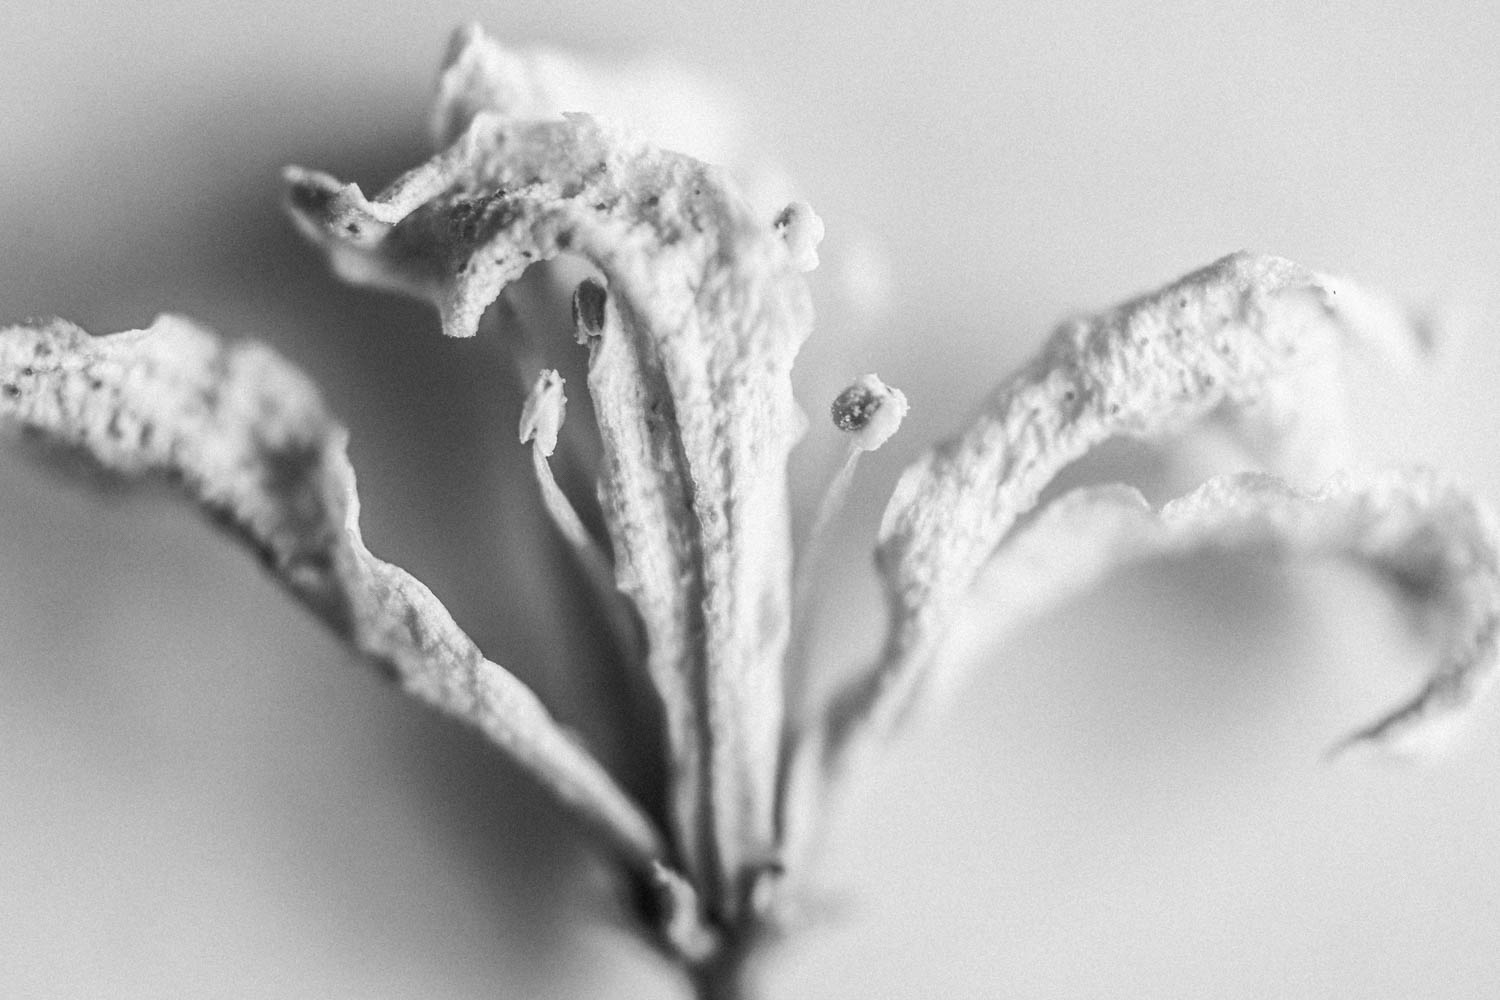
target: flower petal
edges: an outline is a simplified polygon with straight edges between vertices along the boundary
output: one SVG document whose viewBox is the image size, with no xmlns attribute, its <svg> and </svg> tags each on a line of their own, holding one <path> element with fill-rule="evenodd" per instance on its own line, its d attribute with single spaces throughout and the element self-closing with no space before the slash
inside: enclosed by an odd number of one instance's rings
<svg viewBox="0 0 1500 1000">
<path fill-rule="evenodd" d="M 646 623 L 655 677 L 678 722 L 672 754 L 682 762 L 699 753 L 701 767 L 684 764 L 676 792 L 692 802 L 675 814 L 691 871 L 726 917 L 738 907 L 743 885 L 771 855 L 772 803 L 782 714 L 781 660 L 787 637 L 790 554 L 786 462 L 804 423 L 791 394 L 790 366 L 812 323 L 807 289 L 786 242 L 733 192 L 722 172 L 683 155 L 661 151 L 579 114 L 557 121 L 510 121 L 482 112 L 455 146 L 404 176 L 374 201 L 324 175 L 290 170 L 292 214 L 346 278 L 425 296 L 439 307 L 448 334 L 470 335 L 488 304 L 532 262 L 574 252 L 602 271 L 617 320 L 603 327 L 606 354 L 597 355 L 591 385 L 607 450 L 604 505 L 623 587 L 635 600 Z"/>
<path fill-rule="evenodd" d="M 360 537 L 354 476 L 345 454 L 346 430 L 328 415 L 313 385 L 298 370 L 268 348 L 254 343 L 226 344 L 184 319 L 164 315 L 149 328 L 96 338 L 63 321 L 0 330 L 0 418 L 80 449 L 107 470 L 128 475 L 161 474 L 178 483 L 216 522 L 258 553 L 271 573 L 360 652 L 388 669 L 409 693 L 477 727 L 644 875 L 661 859 L 663 847 L 651 822 L 586 750 L 551 717 L 533 693 L 512 674 L 486 659 L 429 590 L 411 575 L 370 555 Z"/>
<path fill-rule="evenodd" d="M 634 334 L 626 330 L 619 311 L 601 286 L 586 280 L 575 295 L 580 328 L 589 346 L 589 387 L 602 444 L 603 464 L 600 473 L 600 501 L 614 553 L 616 586 L 637 607 L 646 637 L 646 671 L 662 702 L 666 725 L 671 807 L 676 834 L 689 872 L 702 881 L 711 867 L 707 772 L 702 735 L 705 726 L 702 654 L 693 638 L 702 631 L 702 588 L 689 486 L 672 420 L 672 395 L 660 370 L 646 373 Z"/>
<path fill-rule="evenodd" d="M 1168 286 L 1097 316 L 1066 323 L 1055 332 L 1039 357 L 997 388 L 967 431 L 941 445 L 904 473 L 885 512 L 877 555 L 891 610 L 891 625 L 878 669 L 844 698 L 838 716 L 848 728 L 871 716 L 878 731 L 905 710 L 936 645 L 947 631 L 959 601 L 1017 520 L 1035 505 L 1043 489 L 1061 469 L 1099 443 L 1116 436 L 1150 438 L 1178 432 L 1205 418 L 1224 418 L 1270 465 L 1320 471 L 1330 457 L 1286 453 L 1285 444 L 1327 439 L 1338 418 L 1337 350 L 1347 339 L 1399 353 L 1421 336 L 1401 310 L 1343 281 L 1316 274 L 1283 259 L 1233 254 Z"/>
<path fill-rule="evenodd" d="M 971 610 L 983 608 L 985 638 L 994 638 L 1076 595 L 1130 564 L 1206 551 L 1228 551 L 1302 559 L 1332 557 L 1355 561 L 1398 586 L 1408 598 L 1443 608 L 1446 637 L 1432 676 L 1419 693 L 1345 742 L 1408 743 L 1445 728 L 1442 724 L 1472 703 L 1493 674 L 1500 612 L 1500 540 L 1492 513 L 1466 493 L 1422 470 L 1386 473 L 1356 480 L 1341 475 L 1316 492 L 1304 492 L 1266 474 L 1247 473 L 1217 478 L 1154 512 L 1136 490 L 1119 484 L 1080 489 L 1058 498 L 1003 545 L 965 600 Z M 955 663 L 926 681 L 926 698 L 938 697 L 954 683 Z"/>
<path fill-rule="evenodd" d="M 480 112 L 515 120 L 555 118 L 566 112 L 588 112 L 608 120 L 622 122 L 652 137 L 660 145 L 716 164 L 737 161 L 740 143 L 734 123 L 737 117 L 731 100 L 674 62 L 657 58 L 621 63 L 590 62 L 548 47 L 510 47 L 489 36 L 479 24 L 469 24 L 455 31 L 440 75 L 429 126 L 436 149 L 447 147 L 463 134 Z"/>
</svg>

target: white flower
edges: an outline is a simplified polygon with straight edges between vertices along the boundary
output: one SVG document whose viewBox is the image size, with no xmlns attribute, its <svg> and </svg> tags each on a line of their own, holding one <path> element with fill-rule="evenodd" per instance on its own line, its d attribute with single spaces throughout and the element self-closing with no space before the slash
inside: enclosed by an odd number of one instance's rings
<svg viewBox="0 0 1500 1000">
<path fill-rule="evenodd" d="M 559 55 L 513 55 L 471 28 L 457 39 L 432 117 L 442 150 L 373 198 L 320 172 L 288 169 L 290 213 L 343 278 L 428 299 L 449 336 L 473 336 L 487 307 L 530 265 L 570 253 L 598 270 L 573 293 L 577 346 L 587 352 L 587 389 L 602 450 L 597 507 L 608 537 L 596 538 L 550 472 L 566 403 L 559 374 L 544 370 L 519 421 L 548 511 L 601 590 L 617 641 L 660 698 L 665 730 L 638 734 L 665 747 L 664 812 L 654 816 L 507 670 L 485 658 L 423 584 L 364 549 L 344 432 L 297 369 L 257 344 L 227 345 L 184 319 L 163 316 L 150 329 L 94 339 L 63 321 L 0 330 L 0 415 L 83 450 L 112 471 L 166 474 L 257 553 L 289 590 L 415 695 L 479 728 L 593 831 L 643 893 L 642 926 L 714 996 L 762 939 L 785 928 L 827 794 L 878 744 L 955 681 L 941 648 L 957 617 L 982 598 L 991 628 L 1003 631 L 1130 561 L 1209 548 L 1352 559 L 1447 612 L 1447 641 L 1427 683 L 1406 702 L 1339 744 L 1389 745 L 1430 735 L 1472 702 L 1493 671 L 1500 596 L 1495 524 L 1483 505 L 1426 471 L 1339 478 L 1309 490 L 1262 471 L 1217 479 L 1157 511 L 1123 485 L 1074 491 L 1023 522 L 1060 469 L 1111 437 L 1161 438 L 1206 420 L 1224 426 L 1269 473 L 1320 483 L 1343 463 L 1339 360 L 1351 344 L 1409 352 L 1424 335 L 1404 312 L 1374 294 L 1276 258 L 1237 253 L 1115 310 L 1063 324 L 1037 358 L 1000 384 L 969 426 L 909 468 L 894 489 L 875 548 L 890 613 L 880 657 L 824 705 L 788 705 L 782 681 L 799 668 L 821 544 L 855 473 L 857 458 L 897 432 L 908 400 L 871 374 L 857 379 L 831 406 L 850 447 L 807 540 L 793 541 L 786 464 L 806 422 L 792 394 L 790 368 L 813 323 L 805 274 L 815 267 L 823 223 L 805 202 L 761 214 L 721 170 L 558 104 L 618 92 Z"/>
</svg>

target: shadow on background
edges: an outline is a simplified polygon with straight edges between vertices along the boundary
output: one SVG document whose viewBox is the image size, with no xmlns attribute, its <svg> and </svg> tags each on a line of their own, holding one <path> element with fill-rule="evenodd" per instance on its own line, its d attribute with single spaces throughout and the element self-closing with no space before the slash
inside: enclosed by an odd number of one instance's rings
<svg viewBox="0 0 1500 1000">
<path fill-rule="evenodd" d="M 234 813 L 269 830 L 258 846 L 287 857 L 281 906 L 300 908 L 308 884 L 322 887 L 342 910 L 340 940 L 419 943 L 450 931 L 424 901 L 401 900 L 403 852 L 460 884 L 472 940 L 496 939 L 496 952 L 475 957 L 475 965 L 532 990 L 558 988 L 563 955 L 577 953 L 578 911 L 618 908 L 607 886 L 578 881 L 590 854 L 551 804 L 478 736 L 382 690 L 291 609 L 257 621 L 255 611 L 286 601 L 252 564 L 154 487 L 50 503 L 51 491 L 90 485 L 46 474 L 9 447 L 3 530 L 11 540 L 1 575 L 12 576 L 5 615 L 23 636 L 3 669 L 23 697 L 8 710 L 97 745 L 82 755 L 96 764 L 113 754 L 123 783 L 184 781 L 119 809 L 149 810 L 180 797 L 201 804 L 208 784 L 249 782 Z M 366 538 L 374 552 L 408 569 L 435 591 L 491 658 L 516 672 L 638 790 L 653 787 L 652 720 L 620 718 L 628 687 L 537 502 L 528 453 L 514 438 L 523 393 L 499 322 L 472 341 L 446 340 L 427 306 L 340 284 L 295 233 L 280 208 L 280 169 L 293 161 L 357 178 L 371 192 L 428 155 L 418 119 L 349 118 L 293 89 L 267 92 L 259 82 L 253 90 L 202 97 L 198 113 L 213 117 L 191 136 L 143 135 L 128 153 L 160 161 L 100 182 L 101 163 L 87 163 L 0 203 L 0 229 L 23 235 L 21 258 L 0 271 L 0 323 L 57 313 L 98 334 L 142 326 L 161 310 L 185 313 L 230 337 L 263 338 L 310 373 L 351 432 Z M 398 836 L 351 835 L 345 809 L 365 822 L 391 823 L 428 843 L 416 848 Z M 203 675 L 242 659 L 219 642 L 245 642 L 252 664 L 234 680 L 214 683 Z M 204 745 L 192 731 L 223 723 L 219 711 L 235 718 L 223 740 Z M 1 922 L 24 921 L 43 901 L 22 898 Z M 345 703 L 342 731 L 326 732 L 329 699 Z M 157 718 L 167 735 L 139 755 L 122 748 L 150 740 Z M 140 632 L 184 632 L 175 654 L 172 641 L 141 641 Z M 465 981 L 447 966 L 413 982 Z M 236 694 L 247 702 L 208 710 L 200 702 Z M 427 930 L 378 926 L 429 919 Z M 13 760 L 43 751 L 19 742 Z M 235 759 L 265 749 L 262 762 Z M 313 662 L 333 676 L 308 676 Z M 83 904 L 96 889 L 79 884 Z"/>
</svg>

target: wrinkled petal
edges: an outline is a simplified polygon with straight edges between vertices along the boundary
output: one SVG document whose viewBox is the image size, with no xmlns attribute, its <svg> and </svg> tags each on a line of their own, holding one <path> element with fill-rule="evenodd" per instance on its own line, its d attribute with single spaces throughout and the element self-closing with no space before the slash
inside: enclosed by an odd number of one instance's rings
<svg viewBox="0 0 1500 1000">
<path fill-rule="evenodd" d="M 178 484 L 221 526 L 257 552 L 270 572 L 358 650 L 390 671 L 408 692 L 478 728 L 644 874 L 661 856 L 662 846 L 651 823 L 581 745 L 553 719 L 531 691 L 509 672 L 486 659 L 431 592 L 409 574 L 370 555 L 360 537 L 354 476 L 345 454 L 346 430 L 328 415 L 314 387 L 298 370 L 264 346 L 252 343 L 226 344 L 183 319 L 164 315 L 148 329 L 95 338 L 65 321 L 0 330 L 0 418 L 81 450 L 106 469 L 126 475 L 159 474 Z"/>
<path fill-rule="evenodd" d="M 700 652 L 695 648 L 694 634 L 701 630 L 701 585 L 690 504 L 691 489 L 681 465 L 678 442 L 671 424 L 671 393 L 660 370 L 648 374 L 615 305 L 600 286 L 586 281 L 576 295 L 580 329 L 587 331 L 589 349 L 589 386 L 601 439 L 600 504 L 610 531 L 618 589 L 635 604 L 647 636 L 646 669 L 664 707 L 674 824 L 691 871 L 701 878 L 708 863 L 705 798 L 707 773 L 702 736 L 705 726 Z"/>
<path fill-rule="evenodd" d="M 783 168 L 747 142 L 743 111 L 735 96 L 671 60 L 647 57 L 624 61 L 584 58 L 542 46 L 504 46 L 476 24 L 459 28 L 451 40 L 431 112 L 430 129 L 436 149 L 446 148 L 464 134 L 480 113 L 510 120 L 551 119 L 581 111 L 651 136 L 654 144 L 728 169 L 756 211 L 769 216 L 781 211 L 793 197 L 793 184 Z M 806 205 L 798 203 L 790 211 L 807 218 L 796 248 L 805 269 L 817 262 L 816 247 L 822 224 Z"/>
<path fill-rule="evenodd" d="M 455 31 L 439 79 L 429 127 L 436 148 L 445 148 L 459 138 L 481 112 L 515 120 L 556 118 L 567 112 L 585 112 L 627 125 L 651 137 L 658 145 L 713 163 L 734 163 L 740 153 L 741 142 L 734 109 L 729 98 L 669 59 L 647 59 L 624 63 L 591 62 L 545 46 L 524 48 L 503 45 L 475 23 Z"/>
<path fill-rule="evenodd" d="M 1338 558 L 1355 562 L 1391 582 L 1405 597 L 1440 610 L 1444 636 L 1430 678 L 1418 693 L 1384 717 L 1350 737 L 1350 742 L 1409 743 L 1441 730 L 1478 696 L 1493 675 L 1500 608 L 1500 556 L 1494 515 L 1466 493 L 1425 472 L 1390 472 L 1359 481 L 1341 475 L 1316 492 L 1301 491 L 1269 475 L 1249 473 L 1217 478 L 1154 512 L 1137 490 L 1120 484 L 1080 489 L 1060 497 L 1008 540 L 982 573 L 966 602 L 970 613 L 984 616 L 977 629 L 988 639 L 999 637 L 1132 564 L 1205 552 L 1230 552 L 1299 559 Z M 936 674 L 930 687 L 950 688 L 953 678 Z M 956 674 L 958 664 L 946 663 L 945 673 Z"/>
<path fill-rule="evenodd" d="M 1179 432 L 1208 417 L 1223 421 L 1272 467 L 1325 475 L 1335 455 L 1307 456 L 1303 444 L 1336 438 L 1340 405 L 1337 375 L 1338 348 L 1351 341 L 1400 355 L 1421 338 L 1406 314 L 1373 294 L 1283 260 L 1240 253 L 1096 317 L 1067 322 L 1056 331 L 1038 358 L 997 387 L 970 428 L 932 451 L 903 474 L 884 515 L 877 554 L 891 612 L 891 625 L 878 668 L 843 698 L 836 715 L 851 727 L 874 715 L 877 731 L 901 714 L 965 592 L 1011 528 L 1060 470 L 1096 445 L 1115 436 L 1153 438 Z"/>
<path fill-rule="evenodd" d="M 791 395 L 790 366 L 812 322 L 807 291 L 786 242 L 730 189 L 721 171 L 679 154 L 664 152 L 579 114 L 556 121 L 513 121 L 481 112 L 454 146 L 401 178 L 375 200 L 322 174 L 290 170 L 292 215 L 347 279 L 419 294 L 437 305 L 449 335 L 471 335 L 486 306 L 531 263 L 571 251 L 601 270 L 619 323 L 604 328 L 605 352 L 596 353 L 591 384 L 607 454 L 603 502 L 624 591 L 633 597 L 646 625 L 655 675 L 674 724 L 674 758 L 702 757 L 674 776 L 677 833 L 695 877 L 707 880 L 707 897 L 733 910 L 743 882 L 771 853 L 774 774 L 782 713 L 781 660 L 787 637 L 790 552 L 786 461 L 804 423 Z"/>
<path fill-rule="evenodd" d="M 349 281 L 408 293 L 432 301 L 443 317 L 445 334 L 473 336 L 481 313 L 530 264 L 571 250 L 591 261 L 615 282 L 626 277 L 663 309 L 662 318 L 683 321 L 696 293 L 737 297 L 750 322 L 764 311 L 784 312 L 788 293 L 767 287 L 767 303 L 749 296 L 765 283 L 802 288 L 781 278 L 792 266 L 792 250 L 771 235 L 771 220 L 753 216 L 717 167 L 646 144 L 632 134 L 578 114 L 555 120 L 514 120 L 483 111 L 451 147 L 400 178 L 373 200 L 366 199 L 359 187 L 301 167 L 286 170 L 291 212 L 302 231 L 327 252 L 337 272 Z"/>
</svg>

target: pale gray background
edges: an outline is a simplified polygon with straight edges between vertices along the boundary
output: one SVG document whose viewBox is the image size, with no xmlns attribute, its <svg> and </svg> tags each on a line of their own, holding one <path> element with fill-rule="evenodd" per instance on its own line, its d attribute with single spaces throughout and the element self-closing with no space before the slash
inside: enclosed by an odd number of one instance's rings
<svg viewBox="0 0 1500 1000">
<path fill-rule="evenodd" d="M 810 409 L 863 369 L 905 386 L 915 408 L 902 436 L 867 467 L 839 557 L 855 596 L 826 648 L 867 647 L 873 590 L 863 555 L 894 472 L 1071 310 L 1104 305 L 1245 245 L 1452 305 L 1469 329 L 1435 368 L 1402 382 L 1366 381 L 1357 398 L 1360 443 L 1369 461 L 1429 461 L 1498 498 L 1500 250 L 1497 23 L 1492 4 L 843 4 L 494 3 L 282 1 L 101 6 L 9 0 L 0 15 L 0 323 L 56 312 L 101 332 L 143 325 L 162 308 L 191 313 L 232 336 L 265 336 L 315 374 L 353 428 L 371 546 L 423 576 L 488 650 L 562 706 L 588 701 L 587 642 L 564 637 L 539 553 L 548 543 L 509 434 L 518 404 L 493 342 L 442 343 L 426 309 L 335 285 L 278 214 L 277 169 L 287 161 L 327 167 L 376 186 L 422 155 L 424 103 L 449 30 L 475 17 L 505 39 L 677 57 L 744 95 L 751 134 L 782 161 L 830 226 L 818 331 L 799 371 Z M 1201 565 L 1134 575 L 1050 618 L 988 660 L 949 718 L 903 745 L 839 829 L 826 872 L 842 918 L 784 956 L 778 997 L 1475 997 L 1500 988 L 1500 710 L 1486 705 L 1452 756 L 1424 767 L 1321 767 L 1324 743 L 1407 689 L 1426 650 L 1401 631 L 1390 597 L 1354 576 Z M 23 997 L 670 997 L 679 988 L 668 972 L 613 926 L 610 890 L 552 813 L 478 742 L 380 686 L 233 548 L 181 508 L 153 496 L 98 499 L 6 448 L 0 470 L 0 995 Z M 857 240 L 886 248 L 893 306 L 883 318 L 864 315 L 835 293 L 838 261 Z M 797 465 L 800 501 L 832 467 L 832 432 L 819 427 Z"/>
</svg>

